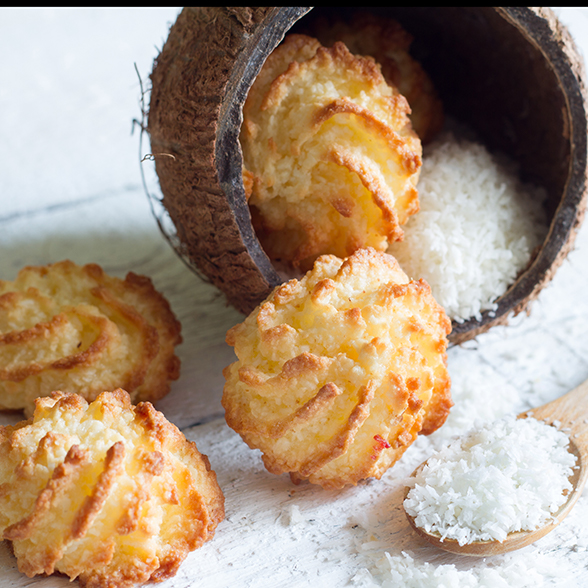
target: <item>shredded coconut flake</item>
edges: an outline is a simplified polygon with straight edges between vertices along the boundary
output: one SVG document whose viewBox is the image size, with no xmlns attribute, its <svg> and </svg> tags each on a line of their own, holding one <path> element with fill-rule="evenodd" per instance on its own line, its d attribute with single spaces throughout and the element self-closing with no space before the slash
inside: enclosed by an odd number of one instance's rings
<svg viewBox="0 0 588 588">
<path fill-rule="evenodd" d="M 357 573 L 352 580 L 353 585 L 362 588 L 441 588 L 510 588 L 515 586 L 519 588 L 538 588 L 544 585 L 543 577 L 531 566 L 527 566 L 524 561 L 515 562 L 496 567 L 489 565 L 479 569 L 459 570 L 454 564 L 435 565 L 427 562 L 417 563 L 410 553 L 403 552 L 399 555 L 391 555 L 386 551 L 383 558 L 376 563 L 375 577 L 368 570 L 364 569 Z"/>
<path fill-rule="evenodd" d="M 305 519 L 301 513 L 299 507 L 296 505 L 289 505 L 283 513 L 284 522 L 288 525 L 292 526 L 297 525 L 305 521 Z"/>
<path fill-rule="evenodd" d="M 572 488 L 569 479 L 577 458 L 568 451 L 569 438 L 554 427 L 531 418 L 519 419 L 509 416 L 471 431 L 432 456 L 414 480 L 414 485 L 404 502 L 404 508 L 420 528 L 457 541 L 462 545 L 480 540 L 504 540 L 508 533 L 524 530 L 532 530 L 548 522 L 567 499 L 565 495 Z"/>
<path fill-rule="evenodd" d="M 472 317 L 481 318 L 481 311 L 496 309 L 495 300 L 503 294 L 529 262 L 534 248 L 542 241 L 547 229 L 541 203 L 545 198 L 545 190 L 522 184 L 510 164 L 499 162 L 479 143 L 456 139 L 451 133 L 432 144 L 425 153 L 418 186 L 420 210 L 404 227 L 405 237 L 402 242 L 393 243 L 389 249 L 410 276 L 427 280 L 437 301 L 443 306 L 450 317 L 458 321 L 466 320 Z"/>
</svg>

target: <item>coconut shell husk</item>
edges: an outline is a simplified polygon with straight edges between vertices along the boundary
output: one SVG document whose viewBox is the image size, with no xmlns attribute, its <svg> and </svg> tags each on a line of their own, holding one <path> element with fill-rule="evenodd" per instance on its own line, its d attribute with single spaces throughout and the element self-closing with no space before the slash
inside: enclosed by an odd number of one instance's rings
<svg viewBox="0 0 588 588">
<path fill-rule="evenodd" d="M 152 85 L 148 121 L 151 146 L 165 206 L 176 228 L 184 253 L 199 271 L 226 294 L 229 302 L 246 314 L 282 281 L 259 244 L 253 230 L 242 183 L 242 159 L 237 139 L 243 115 L 241 108 L 249 88 L 267 56 L 283 37 L 292 22 L 309 9 L 299 8 L 286 9 L 271 7 L 221 7 L 211 8 L 193 7 L 184 9 L 171 29 L 165 45 L 156 60 L 151 77 Z"/>
</svg>

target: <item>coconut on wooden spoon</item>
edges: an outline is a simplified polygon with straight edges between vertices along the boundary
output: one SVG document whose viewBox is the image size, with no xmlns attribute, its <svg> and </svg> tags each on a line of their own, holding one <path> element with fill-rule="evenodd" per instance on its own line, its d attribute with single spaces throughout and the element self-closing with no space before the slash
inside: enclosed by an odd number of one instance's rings
<svg viewBox="0 0 588 588">
<path fill-rule="evenodd" d="M 472 431 L 417 468 L 413 474 L 414 481 L 405 494 L 404 508 L 410 524 L 419 535 L 443 550 L 462 555 L 487 556 L 508 552 L 530 545 L 551 531 L 569 514 L 582 492 L 588 476 L 586 461 L 588 457 L 588 380 L 569 393 L 543 406 L 519 415 L 519 419 L 504 419 Z"/>
</svg>

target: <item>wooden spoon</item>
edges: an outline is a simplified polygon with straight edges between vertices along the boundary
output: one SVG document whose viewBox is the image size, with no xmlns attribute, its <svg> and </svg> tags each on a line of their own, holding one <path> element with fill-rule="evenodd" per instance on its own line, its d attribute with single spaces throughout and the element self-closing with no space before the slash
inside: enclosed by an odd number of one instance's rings
<svg viewBox="0 0 588 588">
<path fill-rule="evenodd" d="M 520 414 L 518 418 L 525 418 L 529 416 L 555 426 L 568 434 L 570 439 L 569 451 L 577 457 L 574 473 L 569 477 L 572 487 L 567 500 L 554 515 L 554 519 L 543 527 L 530 531 L 511 532 L 503 541 L 493 540 L 472 542 L 461 546 L 457 540 L 446 538 L 442 540 L 439 534 L 427 532 L 417 526 L 413 518 L 405 511 L 409 523 L 420 536 L 441 549 L 457 554 L 483 557 L 500 554 L 522 548 L 536 541 L 554 529 L 570 512 L 580 496 L 588 477 L 588 381 L 586 381 L 572 391 L 545 405 Z M 427 462 L 423 462 L 412 474 L 414 477 Z M 410 489 L 406 488 L 405 499 Z"/>
</svg>

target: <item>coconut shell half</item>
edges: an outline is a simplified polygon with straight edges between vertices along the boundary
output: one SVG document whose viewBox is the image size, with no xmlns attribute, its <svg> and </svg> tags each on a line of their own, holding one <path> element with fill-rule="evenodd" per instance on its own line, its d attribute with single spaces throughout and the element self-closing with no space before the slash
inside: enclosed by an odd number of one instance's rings
<svg viewBox="0 0 588 588">
<path fill-rule="evenodd" d="M 473 127 L 489 149 L 506 153 L 518 163 L 524 180 L 544 186 L 548 192 L 546 210 L 550 223 L 549 233 L 526 270 L 497 302 L 498 309 L 462 323 L 453 322 L 452 342 L 461 343 L 526 309 L 550 280 L 572 247 L 586 207 L 587 115 L 584 65 L 570 36 L 549 9 L 524 7 L 428 8 L 371 8 L 374 12 L 397 19 L 415 38 L 411 50 L 434 81 L 447 113 Z M 154 65 L 148 119 L 151 149 L 163 197 L 162 201 L 177 234 L 178 250 L 193 269 L 211 281 L 239 311 L 247 314 L 284 279 L 263 251 L 253 229 L 243 187 L 241 151 L 238 138 L 242 120 L 242 108 L 248 92 L 267 57 L 288 32 L 294 32 L 315 17 L 333 15 L 352 16 L 354 10 L 301 7 L 192 7 L 183 9 Z"/>
</svg>

